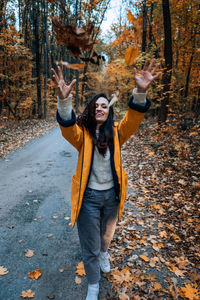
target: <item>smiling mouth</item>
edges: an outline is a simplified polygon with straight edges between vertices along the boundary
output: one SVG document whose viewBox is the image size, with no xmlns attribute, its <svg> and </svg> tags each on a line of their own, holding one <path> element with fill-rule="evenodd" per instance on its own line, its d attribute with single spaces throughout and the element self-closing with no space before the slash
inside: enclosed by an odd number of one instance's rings
<svg viewBox="0 0 200 300">
<path fill-rule="evenodd" d="M 102 113 L 98 113 L 97 112 L 96 117 L 100 117 L 104 115 Z"/>
</svg>

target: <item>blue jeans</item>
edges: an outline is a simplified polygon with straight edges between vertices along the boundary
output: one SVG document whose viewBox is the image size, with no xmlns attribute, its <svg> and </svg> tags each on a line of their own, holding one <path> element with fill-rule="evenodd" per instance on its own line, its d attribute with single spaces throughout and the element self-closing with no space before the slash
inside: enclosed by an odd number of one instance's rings
<svg viewBox="0 0 200 300">
<path fill-rule="evenodd" d="M 114 188 L 107 190 L 100 191 L 87 188 L 84 194 L 83 201 L 79 216 L 77 222 L 79 237 L 82 250 L 83 260 L 84 265 L 89 285 L 90 284 L 94 284 L 99 282 L 100 278 L 100 274 L 99 257 L 100 251 L 106 252 L 112 239 L 115 230 L 118 212 L 118 203 L 115 196 L 115 192 Z"/>
</svg>

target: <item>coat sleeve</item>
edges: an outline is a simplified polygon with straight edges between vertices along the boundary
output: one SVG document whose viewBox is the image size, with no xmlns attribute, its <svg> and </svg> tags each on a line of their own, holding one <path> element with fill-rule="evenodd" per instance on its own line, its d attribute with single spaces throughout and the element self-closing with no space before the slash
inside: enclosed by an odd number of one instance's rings
<svg viewBox="0 0 200 300">
<path fill-rule="evenodd" d="M 118 128 L 120 141 L 120 146 L 122 146 L 138 128 L 140 124 L 144 118 L 145 113 L 149 108 L 151 104 L 151 103 L 147 98 L 146 104 L 144 105 L 137 104 L 132 101 L 134 100 L 133 96 L 131 96 L 128 103 L 128 110 L 123 118 L 120 123 Z"/>
<path fill-rule="evenodd" d="M 57 109 L 56 117 L 57 121 L 59 124 L 61 131 L 63 137 L 79 151 L 80 151 L 81 148 L 83 143 L 83 132 L 82 128 L 77 125 L 76 122 L 76 116 L 74 111 L 72 109 L 72 115 L 71 119 L 67 120 L 63 120 L 60 116 L 58 111 Z"/>
</svg>

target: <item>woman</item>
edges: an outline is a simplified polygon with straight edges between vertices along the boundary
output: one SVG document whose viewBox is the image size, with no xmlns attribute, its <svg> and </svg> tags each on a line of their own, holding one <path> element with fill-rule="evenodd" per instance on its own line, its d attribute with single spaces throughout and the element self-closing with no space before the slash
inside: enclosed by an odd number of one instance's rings
<svg viewBox="0 0 200 300">
<path fill-rule="evenodd" d="M 160 73 L 155 74 L 157 67 L 154 60 L 146 62 L 143 69 L 139 75 L 134 68 L 134 74 L 136 86 L 128 103 L 128 110 L 120 123 L 113 122 L 113 111 L 112 106 L 109 106 L 109 100 L 105 94 L 96 95 L 87 105 L 83 113 L 76 119 L 75 113 L 72 109 L 72 96 L 70 93 L 76 81 L 74 79 L 69 86 L 65 85 L 61 68 L 58 66 L 58 74 L 52 69 L 54 82 L 57 89 L 58 103 L 57 118 L 63 137 L 66 139 L 78 150 L 79 154 L 76 172 L 72 178 L 71 201 L 72 199 L 71 221 L 73 227 L 77 220 L 78 231 L 82 252 L 84 265 L 88 281 L 88 289 L 86 300 L 97 300 L 99 291 L 100 269 L 104 272 L 110 272 L 109 255 L 107 251 L 115 230 L 116 222 L 121 216 L 126 196 L 127 174 L 122 168 L 121 159 L 120 148 L 136 130 L 143 119 L 145 113 L 150 106 L 150 102 L 146 97 L 147 90 L 152 81 L 159 77 Z"/>
</svg>

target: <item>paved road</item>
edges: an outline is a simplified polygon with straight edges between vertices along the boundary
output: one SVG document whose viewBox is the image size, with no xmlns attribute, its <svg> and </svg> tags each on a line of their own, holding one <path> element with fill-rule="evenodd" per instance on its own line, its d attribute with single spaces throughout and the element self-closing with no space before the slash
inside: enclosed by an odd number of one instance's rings
<svg viewBox="0 0 200 300">
<path fill-rule="evenodd" d="M 24 147 L 10 154 L 5 158 L 0 160 L 0 266 L 5 266 L 10 272 L 4 276 L 0 276 L 0 300 L 15 300 L 22 299 L 20 295 L 22 291 L 30 289 L 35 292 L 35 300 L 53 299 L 60 300 L 78 300 L 85 299 L 87 284 L 85 277 L 80 285 L 74 283 L 76 266 L 81 259 L 81 250 L 80 250 L 76 227 L 72 229 L 70 222 L 70 190 L 72 173 L 75 171 L 77 156 L 76 150 L 67 142 L 62 138 L 58 126 L 39 138 L 30 142 Z M 33 280 L 28 277 L 28 272 L 41 268 L 43 275 L 37 280 Z M 100 294 L 100 300 L 105 297 L 109 286 L 104 277 L 101 282 L 102 290 Z M 35 251 L 35 255 L 31 258 L 25 257 L 25 249 L 30 249 Z M 58 271 L 62 269 L 63 272 Z"/>
</svg>

